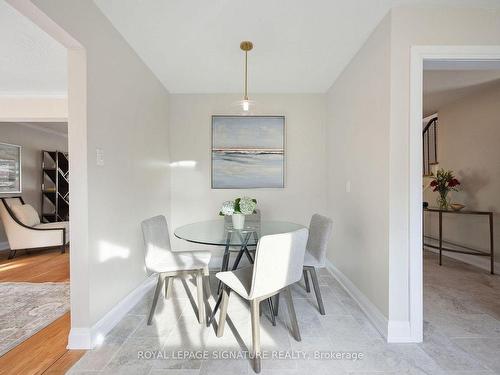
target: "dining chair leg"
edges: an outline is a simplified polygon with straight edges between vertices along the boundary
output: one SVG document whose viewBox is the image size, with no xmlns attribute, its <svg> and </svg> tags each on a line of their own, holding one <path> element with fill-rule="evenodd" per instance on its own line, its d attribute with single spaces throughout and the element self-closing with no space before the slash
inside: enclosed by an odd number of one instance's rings
<svg viewBox="0 0 500 375">
<path fill-rule="evenodd" d="M 260 316 L 259 312 L 260 308 L 259 309 L 260 304 L 258 300 L 250 300 L 251 308 L 251 316 L 252 338 L 252 352 L 254 364 L 254 371 L 259 374 L 261 370 L 261 359 L 260 336 Z"/>
<path fill-rule="evenodd" d="M 274 315 L 277 316 L 278 316 L 279 308 L 279 303 L 280 297 L 279 299 L 280 294 L 278 292 L 275 297 L 274 308 Z"/>
<path fill-rule="evenodd" d="M 306 292 L 309 293 L 310 293 L 310 286 L 308 277 L 307 273 L 307 269 L 304 268 L 303 271 L 303 276 L 305 284 Z"/>
<path fill-rule="evenodd" d="M 290 317 L 292 329 L 292 332 L 296 341 L 301 341 L 301 338 L 298 324 L 294 307 L 291 292 L 289 287 L 287 287 L 284 291 L 286 302 L 287 302 L 288 310 Z"/>
<path fill-rule="evenodd" d="M 157 283 L 150 312 L 148 318 L 147 325 L 151 325 L 154 314 L 159 296 L 162 288 L 162 284 L 163 284 L 165 278 L 163 274 L 159 274 Z"/>
<path fill-rule="evenodd" d="M 229 248 L 226 248 L 225 252 L 223 256 L 222 264 L 221 268 L 221 272 L 227 271 L 228 269 L 230 259 L 230 255 Z M 219 279 L 218 286 L 218 294 L 222 293 L 221 292 L 222 287 L 222 283 Z"/>
<path fill-rule="evenodd" d="M 199 324 L 204 324 L 205 322 L 205 307 L 204 298 L 203 277 L 203 272 L 202 270 L 198 270 L 196 274 L 197 293 L 198 305 Z"/>
<path fill-rule="evenodd" d="M 222 300 L 220 310 L 219 320 L 216 334 L 218 338 L 223 336 L 225 324 L 227 313 L 228 304 L 230 291 L 228 287 L 223 287 L 222 292 Z"/>
<path fill-rule="evenodd" d="M 165 283 L 165 299 L 169 299 L 171 297 L 172 291 L 173 281 L 173 277 L 167 277 Z"/>
<path fill-rule="evenodd" d="M 318 278 L 317 276 L 316 269 L 312 266 L 309 270 L 311 277 L 318 305 L 320 314 L 325 316 L 325 311 L 323 302 L 319 286 Z"/>
<path fill-rule="evenodd" d="M 207 316 L 206 325 L 208 327 L 210 326 L 211 322 L 211 313 L 212 315 L 210 304 L 210 298 L 212 297 L 212 293 L 210 283 L 210 276 L 208 276 L 210 275 L 204 276 L 204 282 L 203 282 L 205 297 L 205 303 L 206 301 L 205 307 Z"/>
</svg>

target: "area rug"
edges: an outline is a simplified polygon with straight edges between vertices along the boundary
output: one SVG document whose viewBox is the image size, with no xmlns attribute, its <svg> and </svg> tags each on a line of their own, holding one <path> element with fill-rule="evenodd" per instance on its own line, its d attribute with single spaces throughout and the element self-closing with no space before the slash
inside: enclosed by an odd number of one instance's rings
<svg viewBox="0 0 500 375">
<path fill-rule="evenodd" d="M 69 283 L 36 283 L 14 282 L 2 282 L 0 288 L 0 356 L 19 344 L 61 316 L 68 311 L 70 307 L 69 290 Z"/>
</svg>

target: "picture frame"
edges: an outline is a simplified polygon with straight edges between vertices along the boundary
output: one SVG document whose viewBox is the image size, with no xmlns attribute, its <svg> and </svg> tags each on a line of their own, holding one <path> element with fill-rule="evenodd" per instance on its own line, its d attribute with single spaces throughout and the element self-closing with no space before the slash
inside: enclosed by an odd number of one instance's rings
<svg viewBox="0 0 500 375">
<path fill-rule="evenodd" d="M 22 193 L 22 147 L 23 146 L 0 142 L 0 194 L 18 193 Z"/>
<path fill-rule="evenodd" d="M 285 133 L 286 127 L 285 116 L 279 115 L 213 115 L 211 125 L 211 189 L 247 189 L 270 188 L 285 188 Z"/>
</svg>

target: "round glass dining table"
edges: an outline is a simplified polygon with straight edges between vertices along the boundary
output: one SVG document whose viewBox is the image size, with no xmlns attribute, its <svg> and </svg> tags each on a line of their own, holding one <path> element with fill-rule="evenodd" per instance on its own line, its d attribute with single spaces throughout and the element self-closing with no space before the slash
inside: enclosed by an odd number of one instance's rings
<svg viewBox="0 0 500 375">
<path fill-rule="evenodd" d="M 175 229 L 174 234 L 176 237 L 193 243 L 208 245 L 223 246 L 255 246 L 259 238 L 266 235 L 285 233 L 295 231 L 305 227 L 302 225 L 288 222 L 263 220 L 254 222 L 247 220 L 243 229 L 239 230 L 233 228 L 231 223 L 226 222 L 223 218 L 218 220 L 205 221 L 185 225 Z M 244 240 L 249 237 L 246 245 Z"/>
<path fill-rule="evenodd" d="M 237 248 L 238 253 L 231 269 L 235 270 L 238 266 L 243 255 L 248 258 L 249 262 L 253 264 L 254 260 L 248 247 L 256 247 L 259 238 L 263 236 L 291 232 L 304 228 L 302 225 L 288 222 L 276 221 L 269 221 L 253 220 L 249 217 L 243 229 L 234 229 L 231 221 L 222 219 L 195 223 L 182 226 L 178 228 L 174 231 L 174 235 L 178 238 L 194 243 L 206 245 L 225 246 L 225 249 L 222 261 L 221 271 L 225 271 L 229 270 L 229 265 L 231 248 Z M 209 319 L 207 325 L 211 324 L 222 300 L 221 285 L 219 281 L 218 292 L 218 299 Z M 274 308 L 271 299 L 268 299 L 270 309 L 274 312 Z M 276 324 L 274 314 L 271 314 L 273 326 Z"/>
</svg>

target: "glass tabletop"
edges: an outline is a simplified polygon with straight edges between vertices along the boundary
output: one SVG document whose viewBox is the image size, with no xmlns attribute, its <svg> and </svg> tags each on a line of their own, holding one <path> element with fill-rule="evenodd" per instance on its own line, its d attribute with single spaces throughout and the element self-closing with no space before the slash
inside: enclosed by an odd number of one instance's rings
<svg viewBox="0 0 500 375">
<path fill-rule="evenodd" d="M 235 230 L 232 225 L 221 219 L 194 223 L 179 227 L 173 232 L 176 237 L 190 242 L 209 245 L 224 246 L 228 245 L 228 240 L 230 246 L 239 246 L 249 237 L 247 245 L 252 246 L 256 245 L 258 240 L 261 236 L 291 232 L 305 227 L 302 225 L 288 222 L 276 221 L 269 221 L 247 222 L 242 230 Z"/>
</svg>

